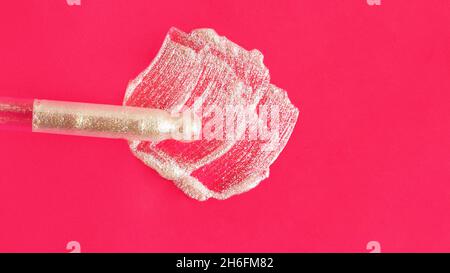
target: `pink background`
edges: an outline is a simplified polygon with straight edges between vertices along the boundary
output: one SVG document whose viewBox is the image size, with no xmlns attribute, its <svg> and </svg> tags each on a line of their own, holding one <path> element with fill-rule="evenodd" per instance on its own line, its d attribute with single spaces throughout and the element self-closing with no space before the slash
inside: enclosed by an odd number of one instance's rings
<svg viewBox="0 0 450 273">
<path fill-rule="evenodd" d="M 147 66 L 158 50 L 169 27 L 174 26 L 186 31 L 200 27 L 211 27 L 248 49 L 257 48 L 263 52 L 274 83 L 287 90 L 292 101 L 301 111 L 299 121 L 288 145 L 271 169 L 271 176 L 251 192 L 223 201 L 198 202 L 187 197 L 170 182 L 163 179 L 133 156 L 125 141 L 52 135 L 0 132 L 0 251 L 66 252 L 66 244 L 73 240 L 80 242 L 82 252 L 327 252 L 368 252 L 365 245 L 372 240 L 380 242 L 382 252 L 415 251 L 450 251 L 450 27 L 450 2 L 446 0 L 426 1 L 422 0 L 382 1 L 381 6 L 369 6 L 365 0 L 339 1 L 259 1 L 140 1 L 82 0 L 81 6 L 68 6 L 65 0 L 10 1 L 2 1 L 0 12 L 0 96 L 121 104 L 127 82 Z"/>
</svg>

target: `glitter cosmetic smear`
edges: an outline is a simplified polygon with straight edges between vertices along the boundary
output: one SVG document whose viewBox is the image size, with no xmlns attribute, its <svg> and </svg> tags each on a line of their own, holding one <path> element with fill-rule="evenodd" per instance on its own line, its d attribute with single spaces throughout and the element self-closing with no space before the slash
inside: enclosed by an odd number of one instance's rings
<svg viewBox="0 0 450 273">
<path fill-rule="evenodd" d="M 269 72 L 263 63 L 263 55 L 257 50 L 248 51 L 210 29 L 199 29 L 187 34 L 173 27 L 166 37 L 162 47 L 153 62 L 135 79 L 129 83 L 124 101 L 124 105 L 160 109 L 173 113 L 189 110 L 201 117 L 202 135 L 200 139 L 187 143 L 171 139 L 152 141 L 130 141 L 130 148 L 137 157 L 164 177 L 172 181 L 189 196 L 198 200 L 205 200 L 209 198 L 223 199 L 249 190 L 269 176 L 269 167 L 284 148 L 292 132 L 298 117 L 298 110 L 289 100 L 285 91 L 271 84 Z"/>
</svg>

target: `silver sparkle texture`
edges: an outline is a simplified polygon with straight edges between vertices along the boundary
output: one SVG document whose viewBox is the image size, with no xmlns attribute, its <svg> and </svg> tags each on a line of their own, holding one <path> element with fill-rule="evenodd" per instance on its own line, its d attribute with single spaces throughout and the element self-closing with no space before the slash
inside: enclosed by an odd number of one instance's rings
<svg viewBox="0 0 450 273">
<path fill-rule="evenodd" d="M 218 112 L 211 109 L 226 109 L 231 106 L 254 114 L 252 122 L 243 122 L 235 121 L 235 133 L 232 138 L 222 137 L 211 138 L 205 136 L 193 142 L 182 142 L 171 139 L 152 141 L 129 141 L 133 154 L 165 178 L 171 180 L 187 195 L 198 200 L 205 200 L 209 198 L 225 199 L 253 188 L 269 175 L 269 167 L 279 155 L 286 145 L 298 118 L 298 110 L 290 101 L 285 91 L 271 84 L 269 72 L 263 63 L 263 55 L 257 50 L 246 50 L 210 29 L 198 29 L 187 34 L 175 28 L 171 28 L 165 39 L 161 49 L 149 66 L 128 85 L 124 100 L 124 105 L 159 109 L 172 113 L 190 110 L 201 118 L 202 132 L 217 130 L 220 124 L 216 122 Z M 251 127 L 265 128 L 265 137 L 251 138 Z M 264 109 L 271 109 L 271 115 L 262 115 Z M 243 111 L 235 111 L 237 115 Z"/>
</svg>

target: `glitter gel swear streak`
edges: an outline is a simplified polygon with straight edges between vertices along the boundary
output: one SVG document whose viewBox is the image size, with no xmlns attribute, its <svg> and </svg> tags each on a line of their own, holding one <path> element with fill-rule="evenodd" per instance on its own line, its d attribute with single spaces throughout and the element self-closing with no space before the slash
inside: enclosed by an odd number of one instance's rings
<svg viewBox="0 0 450 273">
<path fill-rule="evenodd" d="M 225 199 L 252 189 L 269 176 L 269 168 L 287 144 L 298 118 L 299 111 L 290 101 L 286 91 L 271 84 L 269 70 L 264 66 L 262 53 L 257 50 L 247 50 L 210 29 L 198 29 L 187 33 L 171 27 L 159 52 L 149 66 L 130 82 L 127 88 L 122 106 L 43 100 L 30 100 L 0 99 L 0 128 L 20 128 L 35 132 L 127 139 L 133 154 L 148 166 L 173 183 L 190 197 L 202 201 L 210 198 Z M 213 109 L 227 110 L 231 106 L 237 110 L 233 117 L 248 113 L 250 122 L 241 122 L 237 119 L 230 122 L 236 133 L 234 137 L 207 137 L 206 132 L 219 131 L 221 118 Z M 252 137 L 251 130 L 258 128 L 258 138 Z M 264 115 L 265 109 L 270 110 L 272 115 Z"/>
<path fill-rule="evenodd" d="M 252 139 L 244 122 L 235 122 L 236 138 L 203 138 L 197 141 L 186 143 L 170 140 L 157 142 L 141 141 L 130 141 L 130 147 L 133 154 L 162 176 L 170 180 L 186 194 L 195 199 L 203 201 L 210 198 L 223 199 L 251 190 L 269 176 L 269 167 L 274 162 L 286 145 L 292 133 L 299 114 L 298 110 L 290 101 L 286 91 L 273 85 L 270 81 L 269 70 L 264 66 L 262 53 L 257 50 L 247 50 L 211 29 L 197 29 L 187 33 L 172 27 L 168 33 L 159 52 L 149 66 L 128 85 L 124 101 L 124 105 L 156 108 L 170 111 L 182 108 L 192 109 L 202 120 L 202 134 L 208 133 L 208 124 L 215 124 L 210 127 L 219 128 L 213 121 L 217 120 L 211 109 L 225 109 L 229 106 L 237 106 L 247 110 L 256 120 L 250 122 L 250 127 L 259 124 L 270 124 L 272 134 L 267 138 Z M 278 113 L 278 122 L 265 122 L 261 109 L 271 109 Z"/>
</svg>

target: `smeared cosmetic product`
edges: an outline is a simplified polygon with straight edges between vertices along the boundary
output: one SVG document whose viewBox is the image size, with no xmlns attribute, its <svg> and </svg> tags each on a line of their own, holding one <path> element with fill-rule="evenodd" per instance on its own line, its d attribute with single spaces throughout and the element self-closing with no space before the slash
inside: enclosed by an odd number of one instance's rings
<svg viewBox="0 0 450 273">
<path fill-rule="evenodd" d="M 263 55 L 257 50 L 248 51 L 210 29 L 197 29 L 188 34 L 172 27 L 166 37 L 162 47 L 153 62 L 135 80 L 131 81 L 127 89 L 124 101 L 125 105 L 163 109 L 170 112 L 176 112 L 182 109 L 189 109 L 202 119 L 202 139 L 186 143 L 171 140 L 155 141 L 130 141 L 130 147 L 133 153 L 146 164 L 157 171 L 160 175 L 172 181 L 189 196 L 198 200 L 205 200 L 209 198 L 223 199 L 250 190 L 269 176 L 269 167 L 284 148 L 292 132 L 298 116 L 298 110 L 290 101 L 285 91 L 271 84 L 269 72 L 263 63 Z M 208 130 L 213 127 L 220 132 L 213 137 L 205 136 Z M 231 118 L 228 109 L 235 110 Z M 233 128 L 233 134 L 229 134 L 229 127 Z"/>
<path fill-rule="evenodd" d="M 201 201 L 211 198 L 222 199 L 250 190 L 269 176 L 269 167 L 279 155 L 287 143 L 298 118 L 298 110 L 289 100 L 286 92 L 270 83 L 269 70 L 263 65 L 263 55 L 257 50 L 248 51 L 210 29 L 200 29 L 185 33 L 175 28 L 170 28 L 162 47 L 150 65 L 128 85 L 122 106 L 44 100 L 23 100 L 0 98 L 0 128 L 23 128 L 34 132 L 127 139 L 134 155 L 165 178 L 171 180 L 188 196 Z"/>
</svg>

